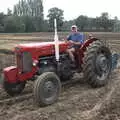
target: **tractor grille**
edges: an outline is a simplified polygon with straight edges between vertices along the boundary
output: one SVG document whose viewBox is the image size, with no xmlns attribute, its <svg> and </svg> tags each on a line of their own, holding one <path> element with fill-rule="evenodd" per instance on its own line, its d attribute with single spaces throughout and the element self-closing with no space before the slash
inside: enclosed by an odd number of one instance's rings
<svg viewBox="0 0 120 120">
<path fill-rule="evenodd" d="M 32 58 L 30 53 L 28 52 L 23 52 L 22 54 L 18 54 L 17 57 L 17 63 L 18 67 L 21 71 L 23 73 L 30 72 L 32 69 Z"/>
<path fill-rule="evenodd" d="M 22 65 L 23 67 L 22 62 L 22 54 L 21 53 L 17 53 L 16 55 L 17 59 L 17 66 L 22 72 Z"/>
</svg>

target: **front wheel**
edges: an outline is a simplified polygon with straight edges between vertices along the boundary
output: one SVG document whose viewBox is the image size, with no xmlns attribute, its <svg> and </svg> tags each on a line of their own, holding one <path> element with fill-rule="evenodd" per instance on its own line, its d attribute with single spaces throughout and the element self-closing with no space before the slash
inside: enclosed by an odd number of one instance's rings
<svg viewBox="0 0 120 120">
<path fill-rule="evenodd" d="M 53 72 L 46 72 L 44 73 L 38 77 L 39 78 L 35 81 L 34 88 L 34 98 L 36 103 L 41 106 L 46 106 L 54 103 L 58 98 L 60 94 L 61 88 L 61 84 L 60 80 L 57 75 Z"/>
</svg>

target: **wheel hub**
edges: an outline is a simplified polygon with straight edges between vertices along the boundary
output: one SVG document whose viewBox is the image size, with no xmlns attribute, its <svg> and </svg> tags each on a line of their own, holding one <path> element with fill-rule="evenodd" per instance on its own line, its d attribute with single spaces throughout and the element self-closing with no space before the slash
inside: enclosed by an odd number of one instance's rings
<svg viewBox="0 0 120 120">
<path fill-rule="evenodd" d="M 96 69 L 100 79 L 101 76 L 101 79 L 105 79 L 106 75 L 107 76 L 109 68 L 107 57 L 103 54 L 102 54 L 98 55 L 98 56 L 96 60 Z"/>
<path fill-rule="evenodd" d="M 105 56 L 103 55 L 99 55 L 97 58 L 97 64 L 100 70 L 105 71 L 107 68 L 107 60 Z"/>
<path fill-rule="evenodd" d="M 44 85 L 44 91 L 43 89 L 45 98 L 49 98 L 55 95 L 53 94 L 56 92 L 56 88 L 54 83 L 51 81 L 47 81 Z"/>
</svg>

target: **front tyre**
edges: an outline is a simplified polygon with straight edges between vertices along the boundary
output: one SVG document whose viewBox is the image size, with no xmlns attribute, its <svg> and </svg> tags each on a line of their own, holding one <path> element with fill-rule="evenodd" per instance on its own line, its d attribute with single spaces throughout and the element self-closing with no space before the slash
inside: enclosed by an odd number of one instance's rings
<svg viewBox="0 0 120 120">
<path fill-rule="evenodd" d="M 34 88 L 34 98 L 36 103 L 41 106 L 45 106 L 55 103 L 58 98 L 60 94 L 61 88 L 61 84 L 60 80 L 57 75 L 53 72 L 46 72 L 44 73 L 38 77 L 39 78 L 35 81 Z"/>
<path fill-rule="evenodd" d="M 111 53 L 108 47 L 105 46 L 101 41 L 97 40 L 98 41 L 95 41 L 91 44 L 90 45 L 87 49 L 86 54 L 85 52 L 84 62 L 84 66 L 83 70 L 84 72 L 84 76 L 88 83 L 93 87 L 100 87 L 105 85 L 106 83 L 107 85 L 109 75 L 110 75 L 112 64 Z"/>
</svg>

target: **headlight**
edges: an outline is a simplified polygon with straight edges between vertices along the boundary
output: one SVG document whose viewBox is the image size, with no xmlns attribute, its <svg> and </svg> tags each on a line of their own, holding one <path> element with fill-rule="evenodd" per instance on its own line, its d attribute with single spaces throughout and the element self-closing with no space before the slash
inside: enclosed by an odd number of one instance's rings
<svg viewBox="0 0 120 120">
<path fill-rule="evenodd" d="M 33 66 L 37 66 L 38 62 L 39 61 L 35 60 L 33 62 Z"/>
</svg>

